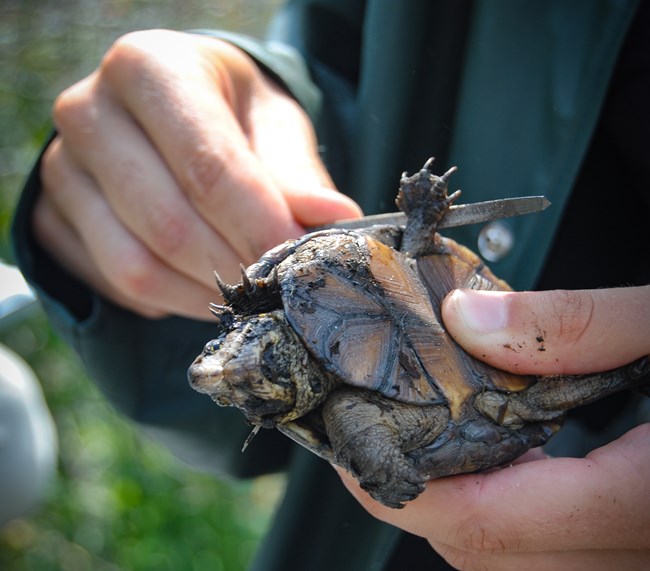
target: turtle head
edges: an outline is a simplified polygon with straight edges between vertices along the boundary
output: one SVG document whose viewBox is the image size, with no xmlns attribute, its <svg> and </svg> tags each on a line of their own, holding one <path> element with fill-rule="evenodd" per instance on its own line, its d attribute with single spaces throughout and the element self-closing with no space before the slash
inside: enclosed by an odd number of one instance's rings
<svg viewBox="0 0 650 571">
<path fill-rule="evenodd" d="M 234 320 L 227 331 L 216 339 L 209 341 L 189 369 L 188 374 L 189 382 L 195 390 L 209 395 L 221 406 L 235 406 L 243 412 L 250 423 L 268 428 L 296 419 L 320 404 L 326 395 L 329 386 L 325 375 L 311 357 L 286 320 L 282 311 L 267 313 Z"/>
</svg>

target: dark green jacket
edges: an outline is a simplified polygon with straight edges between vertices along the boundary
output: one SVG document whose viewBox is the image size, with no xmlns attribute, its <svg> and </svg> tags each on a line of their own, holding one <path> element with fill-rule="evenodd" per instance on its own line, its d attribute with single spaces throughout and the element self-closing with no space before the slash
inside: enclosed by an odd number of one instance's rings
<svg viewBox="0 0 650 571">
<path fill-rule="evenodd" d="M 466 1 L 298 0 L 288 3 L 272 27 L 268 43 L 214 31 L 244 48 L 298 99 L 317 125 L 324 157 L 339 187 L 357 200 L 367 213 L 392 209 L 400 172 L 417 170 L 430 155 L 437 155 L 441 171 L 458 164 L 453 186 L 462 188 L 465 202 L 535 193 L 546 195 L 554 205 L 547 212 L 509 221 L 516 241 L 512 253 L 491 268 L 518 289 L 533 288 L 552 254 L 554 234 L 570 208 L 570 196 L 583 176 L 618 57 L 638 3 L 609 0 Z M 274 432 L 265 430 L 242 455 L 239 449 L 249 430 L 238 412 L 217 407 L 208 399 L 189 390 L 185 370 L 214 332 L 214 326 L 179 318 L 149 321 L 108 303 L 66 274 L 34 244 L 27 221 L 40 187 L 37 168 L 28 181 L 16 215 L 13 237 L 20 266 L 39 294 L 56 328 L 81 356 L 90 375 L 118 409 L 134 419 L 186 461 L 224 475 L 247 477 L 279 469 L 289 472 L 288 489 L 272 529 L 255 562 L 255 570 L 385 569 L 404 534 L 371 518 L 346 494 L 331 467 Z M 453 236 L 474 248 L 480 228 L 465 227 Z M 620 284 L 634 281 L 616 274 Z"/>
</svg>

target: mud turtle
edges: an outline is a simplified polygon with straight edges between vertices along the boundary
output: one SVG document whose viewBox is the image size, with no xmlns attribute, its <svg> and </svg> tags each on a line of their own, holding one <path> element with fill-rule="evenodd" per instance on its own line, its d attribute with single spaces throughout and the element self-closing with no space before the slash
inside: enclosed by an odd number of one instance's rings
<svg viewBox="0 0 650 571">
<path fill-rule="evenodd" d="M 243 272 L 241 282 L 231 287 L 217 278 L 226 305 L 211 305 L 223 331 L 215 340 L 209 341 L 189 369 L 189 382 L 198 391 L 209 394 L 219 405 L 238 407 L 254 427 L 275 428 L 322 457 L 350 471 L 374 498 L 393 508 L 418 496 L 429 479 L 478 470 L 510 462 L 532 447 L 541 445 L 559 429 L 566 410 L 619 390 L 641 384 L 650 367 L 646 360 L 601 375 L 539 379 L 500 371 L 467 355 L 441 326 L 440 307 L 445 295 L 454 288 L 509 290 L 469 249 L 435 232 L 455 196 L 446 194 L 451 170 L 440 177 L 431 174 L 431 159 L 418 174 L 402 177 L 396 204 L 408 215 L 406 227 L 376 226 L 361 230 L 332 229 L 314 232 L 276 247 Z"/>
</svg>

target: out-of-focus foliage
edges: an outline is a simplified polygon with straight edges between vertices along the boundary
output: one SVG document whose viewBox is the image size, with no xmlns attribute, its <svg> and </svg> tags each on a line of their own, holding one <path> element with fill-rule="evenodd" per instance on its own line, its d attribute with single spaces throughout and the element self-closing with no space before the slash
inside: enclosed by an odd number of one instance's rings
<svg viewBox="0 0 650 571">
<path fill-rule="evenodd" d="M 58 93 L 93 70 L 110 44 L 123 33 L 139 29 L 166 28 L 181 30 L 204 28 L 220 28 L 260 35 L 282 0 L 1 0 L 0 8 L 0 256 L 6 259 L 9 254 L 6 237 L 10 212 L 23 178 L 50 127 L 49 118 L 51 104 Z"/>
<path fill-rule="evenodd" d="M 51 334 L 43 317 L 36 316 L 11 331 L 0 336 L 0 340 L 27 359 L 41 381 L 58 430 L 60 445 L 59 473 L 47 502 L 31 517 L 14 521 L 0 531 L 0 568 L 5 571 L 94 570 L 235 570 L 244 568 L 265 529 L 281 488 L 281 479 L 269 477 L 246 483 L 224 483 L 209 476 L 190 471 L 141 435 L 115 414 L 85 377 L 69 351 Z"/>
<path fill-rule="evenodd" d="M 39 313 L 0 334 L 0 341 L 27 360 L 41 381 L 58 430 L 61 448 L 58 475 L 46 500 L 39 510 L 0 529 L 0 568 L 5 571 L 92 570 L 243 570 L 267 526 L 282 487 L 282 477 L 268 477 L 245 483 L 225 483 L 181 465 L 115 413 L 92 386 L 68 349 L 53 335 L 46 320 Z M 156 27 L 183 29 L 214 27 L 260 33 L 279 0 L 1 0 L 0 5 L 0 258 L 10 259 L 8 229 L 21 184 L 50 129 L 49 111 L 56 94 L 91 71 L 114 39 L 131 30 Z"/>
</svg>

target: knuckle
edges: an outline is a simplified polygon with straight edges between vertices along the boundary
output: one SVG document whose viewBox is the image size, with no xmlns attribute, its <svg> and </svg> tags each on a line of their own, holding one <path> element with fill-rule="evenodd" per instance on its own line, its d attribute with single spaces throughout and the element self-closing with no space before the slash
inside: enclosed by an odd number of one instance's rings
<svg viewBox="0 0 650 571">
<path fill-rule="evenodd" d="M 128 298 L 135 300 L 145 300 L 154 296 L 158 290 L 159 279 L 155 259 L 147 253 L 137 252 L 133 251 L 122 256 L 121 262 L 112 269 L 108 279 L 119 292 Z"/>
<path fill-rule="evenodd" d="M 79 194 L 79 180 L 80 168 L 70 155 L 62 139 L 56 138 L 47 148 L 42 156 L 39 168 L 42 195 L 50 200 L 61 210 L 65 210 L 65 204 Z"/>
<path fill-rule="evenodd" d="M 491 521 L 485 518 L 475 516 L 473 517 L 468 517 L 459 524 L 456 530 L 454 544 L 463 552 L 470 554 L 493 554 L 503 553 L 513 548 L 508 539 L 511 535 L 506 533 Z"/>
<path fill-rule="evenodd" d="M 57 129 L 67 135 L 82 134 L 93 133 L 97 122 L 97 116 L 96 107 L 91 103 L 92 97 L 89 77 L 66 89 L 56 98 L 52 108 L 52 116 Z"/>
<path fill-rule="evenodd" d="M 106 53 L 101 63 L 101 67 L 102 71 L 110 72 L 116 68 L 119 70 L 124 64 L 128 64 L 141 62 L 143 58 L 148 57 L 151 52 L 151 45 L 154 39 L 160 36 L 161 31 L 144 30 L 146 31 L 136 31 L 125 34 L 116 39 Z"/>
<path fill-rule="evenodd" d="M 593 316 L 594 308 L 594 301 L 592 296 L 586 291 L 581 292 L 568 290 L 558 290 L 552 294 L 552 314 L 556 320 L 557 328 L 557 338 L 564 343 L 574 343 L 578 342 L 588 329 Z"/>
<path fill-rule="evenodd" d="M 78 183 L 79 168 L 71 157 L 62 140 L 56 137 L 44 152 L 40 164 L 40 173 L 42 195 L 50 200 L 61 209 L 73 197 L 77 195 L 79 190 Z"/>
<path fill-rule="evenodd" d="M 60 177 L 60 146 L 55 139 L 46 149 L 42 157 L 40 167 L 40 173 L 43 191 L 46 194 L 56 185 Z"/>
<path fill-rule="evenodd" d="M 186 167 L 184 171 L 188 190 L 201 202 L 210 204 L 219 201 L 226 191 L 228 177 L 228 170 L 234 161 L 230 157 L 231 153 L 225 149 L 219 152 L 210 149 L 205 145 L 198 145 L 188 157 Z"/>
<path fill-rule="evenodd" d="M 139 77 L 145 76 L 152 67 L 165 62 L 159 49 L 169 43 L 169 38 L 174 32 L 163 30 L 145 30 L 127 33 L 116 40 L 107 51 L 102 60 L 99 69 L 101 76 L 111 84 L 121 84 L 125 81 L 135 80 Z"/>
<path fill-rule="evenodd" d="M 184 254 L 191 234 L 189 226 L 189 221 L 184 217 L 171 205 L 159 205 L 150 211 L 150 216 L 149 224 L 153 242 L 159 255 L 165 258 L 173 259 Z"/>
</svg>

